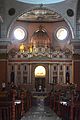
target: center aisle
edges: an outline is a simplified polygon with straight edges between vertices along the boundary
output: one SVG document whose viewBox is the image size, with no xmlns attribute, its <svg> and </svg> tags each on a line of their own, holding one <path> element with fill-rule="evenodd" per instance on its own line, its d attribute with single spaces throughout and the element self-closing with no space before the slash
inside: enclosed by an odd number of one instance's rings
<svg viewBox="0 0 80 120">
<path fill-rule="evenodd" d="M 32 107 L 21 119 L 22 120 L 61 120 L 48 106 L 44 106 L 44 99 L 38 99 L 37 102 L 37 106 Z"/>
</svg>

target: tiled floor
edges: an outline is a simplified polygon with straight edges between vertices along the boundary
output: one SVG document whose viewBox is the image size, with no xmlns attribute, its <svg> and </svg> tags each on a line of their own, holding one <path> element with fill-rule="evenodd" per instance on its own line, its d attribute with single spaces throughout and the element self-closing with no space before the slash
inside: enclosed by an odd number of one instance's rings
<svg viewBox="0 0 80 120">
<path fill-rule="evenodd" d="M 28 112 L 23 116 L 21 120 L 61 120 L 49 107 L 45 106 L 44 105 L 44 100 L 43 99 L 39 99 L 37 103 L 37 106 L 32 107 L 29 111 L 30 112 Z"/>
</svg>

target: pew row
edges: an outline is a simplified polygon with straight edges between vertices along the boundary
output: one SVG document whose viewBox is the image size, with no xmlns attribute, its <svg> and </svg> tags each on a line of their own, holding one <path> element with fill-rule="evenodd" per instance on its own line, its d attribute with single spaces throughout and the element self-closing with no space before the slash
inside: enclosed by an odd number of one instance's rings
<svg viewBox="0 0 80 120">
<path fill-rule="evenodd" d="M 49 94 L 48 98 L 49 96 L 49 104 L 50 108 L 54 110 L 54 111 L 58 116 L 62 118 L 62 120 L 80 120 L 80 92 L 79 91 L 75 91 L 77 90 L 73 87 L 71 86 L 65 86 L 64 89 L 62 85 L 61 87 L 62 88 L 58 90 L 50 93 Z"/>
<path fill-rule="evenodd" d="M 0 91 L 0 120 L 20 120 L 20 119 L 24 114 L 26 112 L 32 107 L 32 97 L 31 93 L 27 91 L 27 92 L 22 91 L 18 91 L 18 92 L 15 90 L 13 89 L 9 91 Z"/>
</svg>

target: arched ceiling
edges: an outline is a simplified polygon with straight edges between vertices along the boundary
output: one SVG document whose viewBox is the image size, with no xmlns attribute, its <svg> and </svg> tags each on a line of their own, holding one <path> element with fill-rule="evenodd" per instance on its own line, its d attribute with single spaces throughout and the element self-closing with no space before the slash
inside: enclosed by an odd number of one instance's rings
<svg viewBox="0 0 80 120">
<path fill-rule="evenodd" d="M 57 13 L 42 6 L 40 7 L 38 7 L 27 12 L 20 16 L 17 20 L 24 21 L 29 21 L 33 22 L 31 21 L 42 22 L 52 22 L 57 21 L 61 21 L 64 19 L 61 17 L 62 16 Z"/>
<path fill-rule="evenodd" d="M 18 1 L 26 3 L 35 4 L 49 4 L 61 2 L 66 0 L 16 0 Z"/>
</svg>

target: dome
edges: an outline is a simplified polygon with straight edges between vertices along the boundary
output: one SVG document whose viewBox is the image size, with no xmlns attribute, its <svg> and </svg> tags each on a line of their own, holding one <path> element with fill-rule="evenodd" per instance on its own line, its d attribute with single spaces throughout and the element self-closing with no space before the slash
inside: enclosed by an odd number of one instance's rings
<svg viewBox="0 0 80 120">
<path fill-rule="evenodd" d="M 50 46 L 50 42 L 51 42 L 47 33 L 44 29 L 43 30 L 41 25 L 39 28 L 39 30 L 35 31 L 32 36 L 31 41 L 32 44 L 39 47 L 45 46 L 49 47 Z"/>
</svg>

